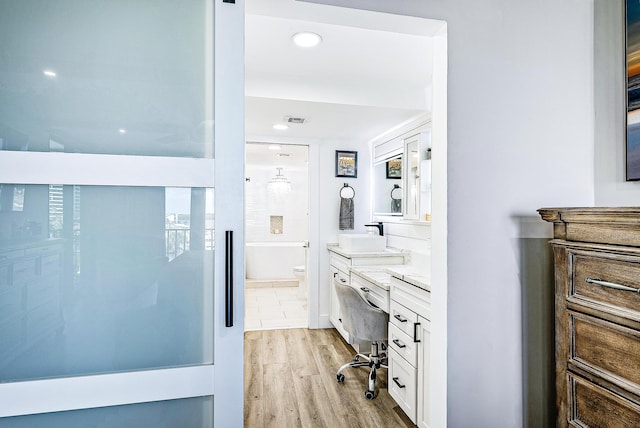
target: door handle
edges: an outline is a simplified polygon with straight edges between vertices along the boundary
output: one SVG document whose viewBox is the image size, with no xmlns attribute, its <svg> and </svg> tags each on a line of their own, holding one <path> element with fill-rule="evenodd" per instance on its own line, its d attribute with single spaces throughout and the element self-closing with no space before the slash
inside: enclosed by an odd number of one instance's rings
<svg viewBox="0 0 640 428">
<path fill-rule="evenodd" d="M 233 327 L 233 231 L 227 230 L 225 233 L 225 327 Z"/>
</svg>

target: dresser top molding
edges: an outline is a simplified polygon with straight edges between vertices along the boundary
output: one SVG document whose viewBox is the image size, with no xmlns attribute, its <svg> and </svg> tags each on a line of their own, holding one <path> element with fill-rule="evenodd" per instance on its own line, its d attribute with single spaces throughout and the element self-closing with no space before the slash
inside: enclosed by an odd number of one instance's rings
<svg viewBox="0 0 640 428">
<path fill-rule="evenodd" d="M 576 207 L 572 208 L 542 208 L 537 210 L 543 220 L 554 223 L 554 238 L 570 241 L 575 241 L 635 246 L 640 246 L 640 207 Z"/>
</svg>

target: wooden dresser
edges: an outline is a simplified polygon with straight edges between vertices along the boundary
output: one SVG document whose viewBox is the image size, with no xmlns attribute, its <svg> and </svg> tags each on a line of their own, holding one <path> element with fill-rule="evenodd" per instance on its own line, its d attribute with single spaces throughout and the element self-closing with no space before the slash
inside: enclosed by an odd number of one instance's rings
<svg viewBox="0 0 640 428">
<path fill-rule="evenodd" d="M 550 242 L 554 252 L 555 287 L 556 399 L 558 413 L 557 427 L 640 427 L 640 207 L 628 208 L 550 208 L 537 210 L 543 219 L 554 223 L 554 239 Z"/>
</svg>

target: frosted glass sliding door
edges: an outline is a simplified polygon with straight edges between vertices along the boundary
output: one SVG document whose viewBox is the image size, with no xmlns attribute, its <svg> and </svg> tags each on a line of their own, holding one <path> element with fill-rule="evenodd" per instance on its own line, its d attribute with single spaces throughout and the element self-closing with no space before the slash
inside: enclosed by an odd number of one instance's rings
<svg viewBox="0 0 640 428">
<path fill-rule="evenodd" d="M 0 183 L 0 240 L 0 382 L 213 363 L 213 284 L 214 246 L 213 189 L 194 188 L 48 185 L 23 185 Z"/>
<path fill-rule="evenodd" d="M 154 426 L 177 426 L 169 422 L 189 413 L 188 427 L 242 426 L 243 374 L 243 294 L 243 185 L 244 181 L 243 92 L 243 1 L 203 0 L 3 0 L 0 4 L 0 426 L 143 426 L 134 422 L 153 414 Z"/>
</svg>

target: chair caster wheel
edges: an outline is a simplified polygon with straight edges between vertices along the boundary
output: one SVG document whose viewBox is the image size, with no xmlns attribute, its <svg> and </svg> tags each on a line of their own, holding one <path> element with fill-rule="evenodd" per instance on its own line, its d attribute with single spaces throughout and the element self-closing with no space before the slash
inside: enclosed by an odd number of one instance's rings
<svg viewBox="0 0 640 428">
<path fill-rule="evenodd" d="M 375 399 L 374 398 L 375 395 L 374 392 L 375 391 L 365 390 L 364 394 L 366 399 L 369 400 Z"/>
<path fill-rule="evenodd" d="M 345 377 L 344 374 L 341 373 L 336 375 L 337 381 L 340 383 L 344 382 Z"/>
</svg>

